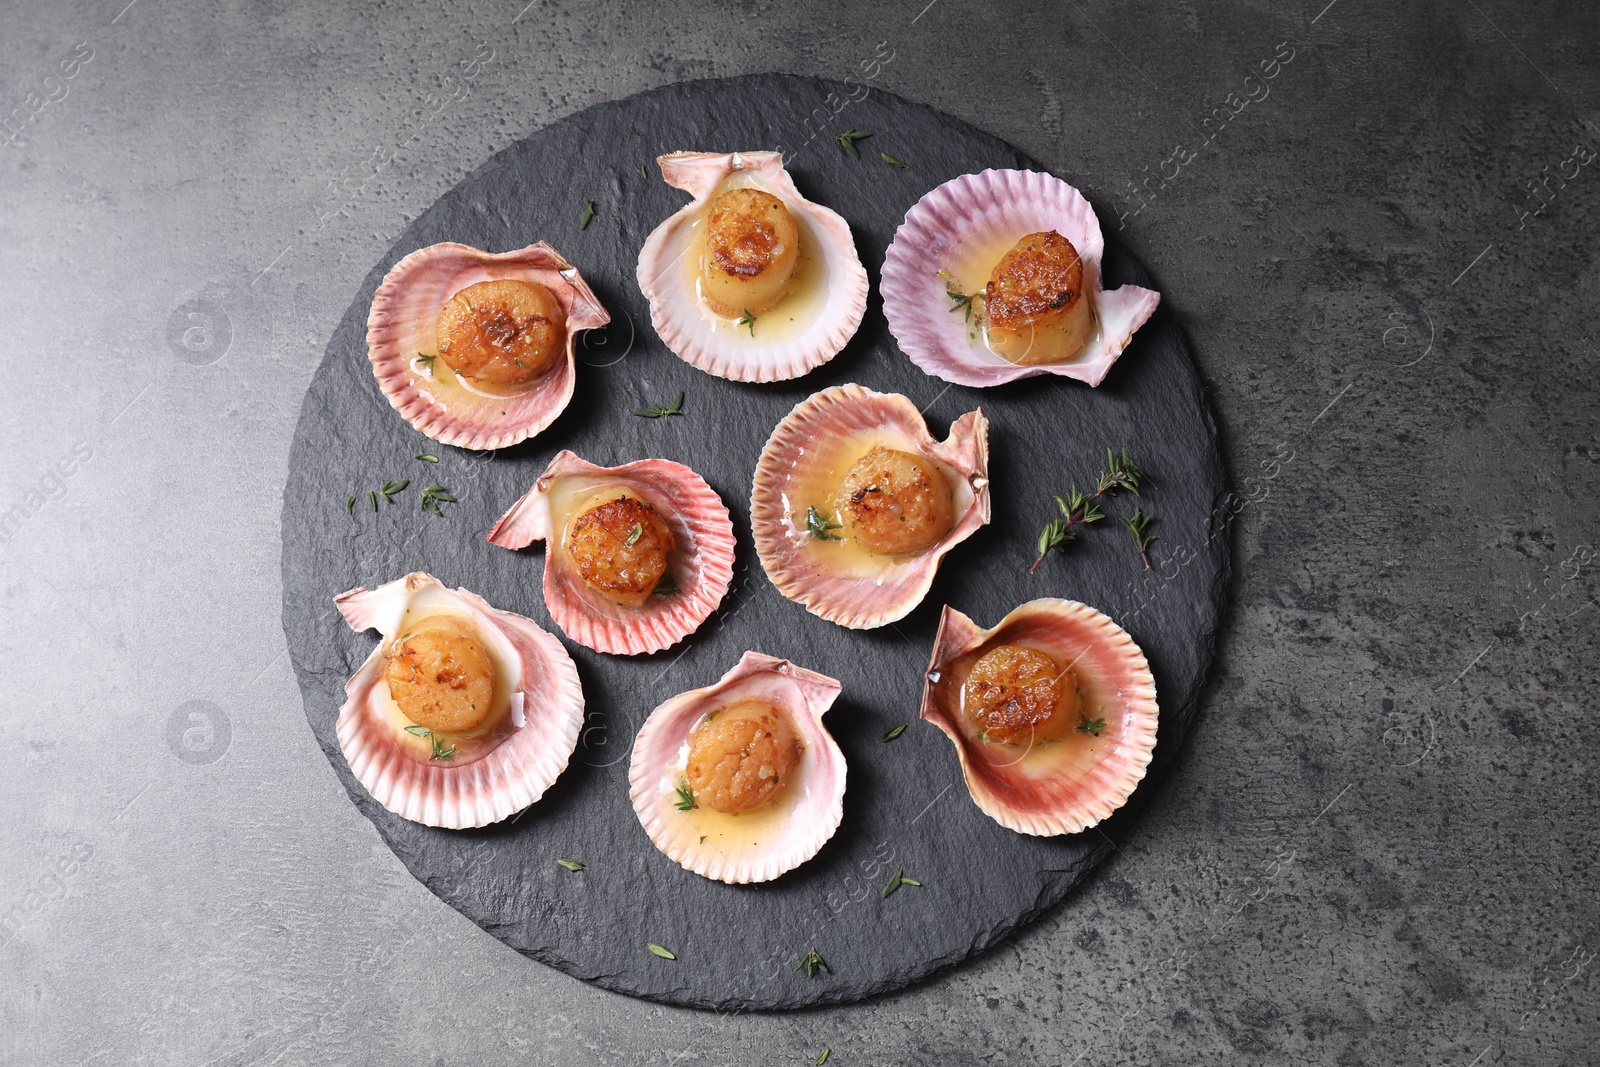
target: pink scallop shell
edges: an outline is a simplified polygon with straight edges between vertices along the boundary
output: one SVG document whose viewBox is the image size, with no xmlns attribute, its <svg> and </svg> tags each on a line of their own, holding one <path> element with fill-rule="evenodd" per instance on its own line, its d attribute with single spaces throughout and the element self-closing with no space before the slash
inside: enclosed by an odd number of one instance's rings
<svg viewBox="0 0 1600 1067">
<path fill-rule="evenodd" d="M 508 549 L 521 549 L 541 539 L 548 542 L 542 589 L 550 615 L 570 638 L 597 651 L 614 654 L 638 654 L 664 650 L 699 628 L 725 597 L 732 578 L 735 541 L 730 515 L 717 493 L 692 469 L 665 459 L 646 459 L 611 468 L 596 466 L 565 450 L 558 454 L 530 490 L 501 516 L 486 539 Z M 679 591 L 637 609 L 612 604 L 590 592 L 561 551 L 549 550 L 559 539 L 561 519 L 553 514 L 549 493 L 560 479 L 575 476 L 602 476 L 637 493 L 668 521 L 679 544 L 669 571 L 679 582 Z"/>
<path fill-rule="evenodd" d="M 1074 601 L 1044 598 L 1021 604 L 991 629 L 981 629 L 959 610 L 945 606 L 929 666 L 920 717 L 936 724 L 955 744 L 969 792 L 981 810 L 1007 828 L 1030 835 L 1047 836 L 1080 832 L 1107 818 L 1125 803 L 1144 775 L 1155 746 L 1158 721 L 1156 690 L 1145 656 L 1127 632 L 1098 610 Z M 1041 649 L 1072 668 L 1082 684 L 1102 696 L 1099 709 L 1084 709 L 1107 723 L 1099 735 L 1085 741 L 1096 759 L 1086 768 L 1063 767 L 1028 771 L 1010 751 L 988 747 L 970 735 L 964 718 L 937 681 L 955 659 L 992 641 L 1022 643 Z"/>
<path fill-rule="evenodd" d="M 833 835 L 842 821 L 847 768 L 843 754 L 821 721 L 841 690 L 839 681 L 770 656 L 747 650 L 738 664 L 712 686 L 685 692 L 654 708 L 635 739 L 629 776 L 631 801 L 646 833 L 662 853 L 685 868 L 710 879 L 736 884 L 769 881 L 813 857 Z M 798 778 L 791 782 L 785 794 L 798 790 L 779 839 L 732 852 L 702 843 L 692 823 L 675 806 L 677 777 L 682 772 L 681 751 L 689 734 L 705 714 L 740 699 L 757 699 L 786 708 L 807 744 Z"/>
<path fill-rule="evenodd" d="M 1160 301 L 1160 293 L 1129 284 L 1108 292 L 1100 286 L 1104 240 L 1098 220 L 1088 201 L 1071 185 L 1051 175 L 1033 171 L 992 169 L 958 177 L 930 191 L 908 212 L 886 254 L 880 285 L 888 324 L 903 351 L 925 372 L 956 384 L 982 388 L 1040 374 L 1063 375 L 1097 386 Z M 944 279 L 939 276 L 972 243 L 1003 234 L 1013 242 L 1030 233 L 1055 230 L 1071 241 L 1084 261 L 1086 285 L 1094 295 L 1098 328 L 1076 360 L 1058 364 L 1024 365 L 1010 363 L 989 350 L 980 337 L 973 341 L 963 315 L 951 312 Z"/>
<path fill-rule="evenodd" d="M 414 596 L 429 595 L 474 618 L 485 635 L 499 635 L 513 651 L 521 672 L 513 687 L 513 732 L 489 753 L 465 765 L 415 762 L 407 753 L 382 714 L 384 643 L 380 643 L 348 682 L 335 733 L 353 775 L 381 805 L 401 817 L 427 825 L 458 829 L 496 823 L 536 802 L 564 770 L 576 746 L 584 714 L 584 699 L 574 662 L 554 636 L 522 616 L 496 609 L 466 589 L 451 590 L 426 573 L 416 572 L 373 589 L 357 588 L 336 596 L 335 603 L 353 630 L 377 629 L 386 639 L 397 630 Z M 515 725 L 519 702 L 522 725 Z"/>
<path fill-rule="evenodd" d="M 642 246 L 637 269 L 638 284 L 649 302 L 653 327 L 669 349 L 691 365 L 716 376 L 736 381 L 768 382 L 798 377 L 834 358 L 857 331 L 866 307 L 868 280 L 846 221 L 834 211 L 805 199 L 796 188 L 778 152 L 716 153 L 677 152 L 657 158 L 667 184 L 690 193 L 695 199 L 657 227 Z M 718 318 L 684 285 L 679 263 L 688 250 L 691 226 L 726 178 L 737 171 L 752 171 L 764 178 L 763 188 L 782 199 L 788 208 L 808 224 L 823 255 L 827 274 L 828 298 L 811 326 L 795 337 L 769 341 L 737 331 L 717 331 L 712 326 Z"/>
<path fill-rule="evenodd" d="M 762 566 L 780 592 L 822 618 L 853 629 L 875 628 L 902 618 L 924 599 L 944 555 L 990 520 L 987 420 L 981 409 L 964 414 L 953 423 L 946 441 L 935 442 L 915 405 L 903 395 L 878 393 L 854 383 L 822 390 L 799 404 L 778 424 L 763 449 L 756 469 L 751 506 L 754 539 Z M 882 430 L 899 439 L 898 447 L 938 459 L 967 478 L 965 486 L 957 486 L 959 512 L 950 533 L 930 548 L 907 560 L 884 559 L 882 571 L 872 576 L 830 574 L 819 565 L 805 530 L 796 530 L 790 519 L 791 489 L 816 451 L 816 442 L 831 437 L 872 433 L 876 437 Z"/>
<path fill-rule="evenodd" d="M 607 324 L 611 318 L 574 267 L 544 241 L 513 252 L 492 254 L 458 243 L 438 243 L 410 253 L 391 269 L 373 297 L 367 329 L 369 355 L 381 389 L 392 405 L 416 430 L 441 443 L 479 451 L 506 447 L 538 434 L 559 416 L 572 398 L 575 381 L 575 345 L 578 332 Z M 435 324 L 443 305 L 462 288 L 483 281 L 501 279 L 531 280 L 547 287 L 567 312 L 567 353 L 565 363 L 524 391 L 508 398 L 478 396 L 457 388 L 440 390 L 412 364 L 418 353 L 432 353 Z"/>
</svg>

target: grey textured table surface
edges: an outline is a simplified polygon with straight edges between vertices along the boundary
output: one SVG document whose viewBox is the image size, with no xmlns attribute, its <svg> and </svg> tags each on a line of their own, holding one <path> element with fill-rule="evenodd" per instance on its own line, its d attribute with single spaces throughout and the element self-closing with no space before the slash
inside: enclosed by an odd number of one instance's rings
<svg viewBox="0 0 1600 1067">
<path fill-rule="evenodd" d="M 827 1046 L 835 1063 L 1352 1064 L 1585 1063 L 1598 1042 L 1595 775 L 1597 477 L 1594 229 L 1600 198 L 1600 8 L 1476 0 L 1396 11 L 1372 0 L 1246 5 L 1081 2 L 1001 10 L 944 0 L 854 10 L 843 4 L 386 5 L 362 12 L 290 6 L 69 0 L 0 11 L 0 301 L 8 414 L 0 489 L 4 767 L 0 775 L 0 1061 L 10 1064 L 809 1063 Z M 306 729 L 279 622 L 279 508 L 294 417 L 327 338 L 364 274 L 411 219 L 494 151 L 562 114 L 675 80 L 764 70 L 856 77 L 963 117 L 1076 179 L 1165 291 L 1202 364 L 1239 492 L 1233 606 L 1201 717 L 1175 775 L 1084 888 L 1017 940 L 932 983 L 865 1005 L 787 1015 L 723 1015 L 664 1008 L 596 990 L 522 958 L 440 903 L 407 874 L 348 800 Z"/>
</svg>

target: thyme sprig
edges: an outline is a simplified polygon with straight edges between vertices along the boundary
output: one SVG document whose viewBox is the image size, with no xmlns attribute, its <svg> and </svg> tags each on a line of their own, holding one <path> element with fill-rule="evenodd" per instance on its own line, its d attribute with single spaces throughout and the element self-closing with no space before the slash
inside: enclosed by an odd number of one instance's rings
<svg viewBox="0 0 1600 1067">
<path fill-rule="evenodd" d="M 1103 717 L 1091 719 L 1084 713 L 1080 711 L 1078 716 L 1079 720 L 1075 728 L 1077 731 L 1098 737 L 1106 725 Z"/>
<path fill-rule="evenodd" d="M 907 170 L 911 169 L 910 165 L 886 152 L 880 152 L 880 159 L 887 164 L 898 168 Z"/>
<path fill-rule="evenodd" d="M 1121 523 L 1130 531 L 1145 567 L 1150 570 L 1151 566 L 1148 555 L 1148 549 L 1158 538 L 1146 532 L 1154 517 L 1145 513 L 1142 508 L 1136 508 L 1133 515 L 1120 519 Z"/>
<path fill-rule="evenodd" d="M 1106 468 L 1097 476 L 1094 493 L 1088 494 L 1080 491 L 1074 483 L 1065 498 L 1057 495 L 1053 498 L 1062 516 L 1046 524 L 1036 541 L 1036 558 L 1029 573 L 1035 572 L 1052 550 L 1064 550 L 1066 545 L 1077 537 L 1078 529 L 1106 517 L 1098 505 L 1101 500 L 1124 490 L 1138 496 L 1138 489 L 1143 472 L 1128 455 L 1125 448 L 1118 456 L 1106 447 Z"/>
<path fill-rule="evenodd" d="M 677 798 L 674 802 L 676 808 L 680 811 L 689 811 L 698 808 L 693 789 L 688 783 L 686 778 L 681 778 L 675 790 Z"/>
<path fill-rule="evenodd" d="M 737 325 L 744 326 L 748 326 L 751 336 L 754 337 L 754 326 L 758 316 L 752 314 L 747 308 L 743 310 L 743 315 L 737 321 Z"/>
<path fill-rule="evenodd" d="M 860 154 L 855 142 L 872 136 L 871 132 L 852 128 L 837 136 L 836 139 L 843 149 L 856 159 L 860 160 Z"/>
<path fill-rule="evenodd" d="M 405 726 L 405 732 L 417 736 L 425 738 L 429 741 L 433 760 L 447 760 L 453 757 L 457 750 L 453 743 L 447 749 L 441 740 L 433 730 L 427 727 L 418 725 Z"/>
<path fill-rule="evenodd" d="M 632 412 L 635 416 L 654 419 L 662 419 L 674 416 L 682 416 L 682 406 L 685 399 L 685 393 L 680 391 L 670 405 L 655 404 Z"/>
<path fill-rule="evenodd" d="M 842 529 L 842 525 L 829 522 L 824 517 L 814 506 L 808 506 L 806 526 L 808 534 L 815 539 L 827 541 L 842 541 L 841 537 L 832 533 L 833 530 Z"/>
</svg>

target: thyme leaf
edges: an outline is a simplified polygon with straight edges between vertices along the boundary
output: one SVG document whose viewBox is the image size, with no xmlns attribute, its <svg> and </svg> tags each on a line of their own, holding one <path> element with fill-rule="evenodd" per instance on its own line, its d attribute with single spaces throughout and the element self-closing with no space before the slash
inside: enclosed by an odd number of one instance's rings
<svg viewBox="0 0 1600 1067">
<path fill-rule="evenodd" d="M 630 546 L 636 544 L 642 536 L 643 532 L 642 524 L 636 522 L 630 530 L 625 543 Z"/>
<path fill-rule="evenodd" d="M 831 1055 L 831 1047 L 824 1047 L 813 1062 L 815 1067 L 821 1067 L 828 1062 Z"/>
<path fill-rule="evenodd" d="M 440 485 L 434 483 L 425 488 L 421 495 L 421 510 L 430 511 L 437 515 L 442 513 L 439 507 L 439 503 L 452 503 L 458 500 Z"/>
<path fill-rule="evenodd" d="M 880 152 L 880 159 L 887 164 L 898 168 L 907 170 L 911 169 L 908 164 L 885 152 Z"/>
<path fill-rule="evenodd" d="M 433 730 L 427 727 L 416 725 L 406 726 L 404 731 L 415 736 L 426 738 L 429 741 L 433 760 L 447 760 L 453 757 L 457 751 L 454 744 L 446 748 L 441 740 Z"/>
<path fill-rule="evenodd" d="M 594 200 L 585 198 L 585 207 L 580 219 L 580 231 L 585 230 L 596 215 L 596 209 Z"/>
<path fill-rule="evenodd" d="M 903 885 L 907 885 L 920 888 L 923 884 L 917 880 L 905 877 L 903 870 L 897 870 L 882 891 L 882 897 L 886 899 L 895 892 Z"/>
<path fill-rule="evenodd" d="M 815 539 L 827 541 L 842 541 L 841 537 L 830 532 L 842 528 L 842 524 L 829 523 L 814 506 L 808 506 L 806 526 L 808 534 Z"/>
<path fill-rule="evenodd" d="M 378 511 L 377 496 L 374 491 L 369 490 L 368 494 L 369 501 L 371 506 L 371 510 L 375 513 Z"/>
<path fill-rule="evenodd" d="M 907 724 L 901 723 L 893 727 L 883 735 L 881 742 L 886 743 L 891 742 L 903 734 L 907 728 Z"/>
<path fill-rule="evenodd" d="M 558 858 L 555 862 L 561 867 L 570 872 L 578 872 L 586 869 L 586 865 L 578 861 L 562 858 Z"/>
<path fill-rule="evenodd" d="M 648 951 L 653 955 L 664 960 L 674 961 L 678 958 L 672 951 L 656 943 L 649 943 L 647 946 Z"/>
<path fill-rule="evenodd" d="M 353 517 L 353 510 L 356 499 L 353 495 L 348 498 L 347 507 L 347 513 Z"/>
<path fill-rule="evenodd" d="M 860 154 L 855 142 L 872 136 L 871 132 L 853 128 L 835 137 L 843 149 L 856 159 L 860 160 Z"/>
<path fill-rule="evenodd" d="M 830 975 L 832 970 L 825 961 L 813 947 L 800 962 L 795 970 L 805 970 L 807 979 L 813 979 L 819 970 Z"/>
<path fill-rule="evenodd" d="M 380 491 L 384 498 L 391 502 L 394 495 L 404 490 L 409 484 L 409 480 L 400 480 L 396 481 L 388 481 L 381 487 Z"/>
<path fill-rule="evenodd" d="M 439 463 L 439 456 L 425 452 L 416 455 L 416 459 L 424 462 L 435 463 Z"/>
<path fill-rule="evenodd" d="M 656 419 L 662 419 L 673 416 L 682 416 L 681 410 L 686 394 L 680 390 L 670 405 L 655 404 L 632 412 L 635 416 Z"/>
<path fill-rule="evenodd" d="M 1074 728 L 1078 731 L 1094 736 L 1099 736 L 1106 724 L 1104 718 L 1089 719 L 1086 714 L 1080 711 L 1078 724 Z"/>
<path fill-rule="evenodd" d="M 953 302 L 949 312 L 964 311 L 964 322 L 970 323 L 974 308 L 974 301 L 979 294 L 968 295 L 959 292 L 947 284 L 947 295 Z"/>
</svg>

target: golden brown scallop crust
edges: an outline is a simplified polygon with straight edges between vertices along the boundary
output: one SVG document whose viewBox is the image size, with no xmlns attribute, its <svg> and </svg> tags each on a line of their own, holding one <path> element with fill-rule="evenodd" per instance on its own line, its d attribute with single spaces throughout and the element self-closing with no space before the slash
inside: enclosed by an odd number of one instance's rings
<svg viewBox="0 0 1600 1067">
<path fill-rule="evenodd" d="M 877 446 L 852 465 L 839 486 L 838 507 L 852 537 L 869 551 L 896 556 L 918 552 L 940 541 L 950 530 L 954 522 L 951 486 L 942 471 L 929 459 L 918 454 Z"/>
<path fill-rule="evenodd" d="M 1035 324 L 1046 317 L 1065 314 L 1083 297 L 1083 265 L 1080 255 L 1068 239 L 1054 231 L 1029 234 L 1022 238 L 1000 261 L 993 271 L 985 289 L 984 310 L 991 326 L 1004 330 L 1019 330 Z"/>
<path fill-rule="evenodd" d="M 416 725 L 439 731 L 466 731 L 479 725 L 491 711 L 494 683 L 494 666 L 484 646 L 460 624 L 450 618 L 426 619 L 409 630 L 388 651 L 384 672 L 391 696 L 403 714 Z"/>
<path fill-rule="evenodd" d="M 805 746 L 786 714 L 769 705 L 748 700 L 713 713 L 692 730 L 685 776 L 697 804 L 725 813 L 749 811 L 772 802 L 797 768 Z"/>
<path fill-rule="evenodd" d="M 1023 645 L 1001 645 L 989 650 L 975 662 L 963 687 L 963 703 L 968 717 L 986 740 L 1007 745 L 1031 745 L 1060 738 L 1073 723 L 1079 699 L 1075 678 L 1048 654 Z"/>
<path fill-rule="evenodd" d="M 589 588 L 615 603 L 638 607 L 651 595 L 667 570 L 669 556 L 677 545 L 670 526 L 651 504 L 632 496 L 619 494 L 614 498 L 588 509 L 574 521 L 567 534 L 565 547 L 576 565 L 580 576 Z"/>
<path fill-rule="evenodd" d="M 511 279 L 478 282 L 455 293 L 440 312 L 437 331 L 437 356 L 461 377 L 493 386 L 527 385 L 555 369 L 565 358 L 566 335 L 565 312 L 549 289 L 537 283 Z"/>
</svg>

